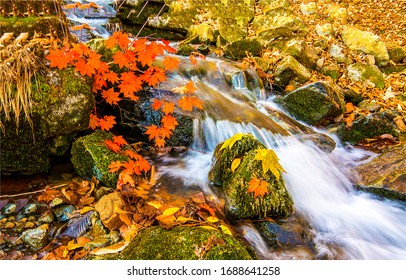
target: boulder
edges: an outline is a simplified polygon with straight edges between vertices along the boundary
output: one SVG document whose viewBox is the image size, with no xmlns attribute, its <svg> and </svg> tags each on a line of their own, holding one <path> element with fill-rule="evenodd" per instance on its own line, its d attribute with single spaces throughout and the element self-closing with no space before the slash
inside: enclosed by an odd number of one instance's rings
<svg viewBox="0 0 406 280">
<path fill-rule="evenodd" d="M 251 37 L 253 38 L 249 38 L 236 41 L 233 42 L 228 44 L 224 47 L 224 52 L 225 56 L 229 57 L 234 60 L 239 60 L 245 58 L 247 55 L 247 53 L 252 55 L 253 56 L 259 56 L 261 51 L 262 51 L 262 45 L 259 39 L 255 37 Z"/>
<path fill-rule="evenodd" d="M 201 259 L 206 260 L 251 260 L 256 258 L 252 250 L 241 241 L 233 236 L 214 230 L 206 229 L 202 227 L 176 227 L 169 229 L 153 226 L 140 231 L 137 235 L 123 251 L 119 253 L 91 257 L 100 260 L 104 259 L 117 260 L 197 260 Z"/>
<path fill-rule="evenodd" d="M 332 25 L 333 24 L 327 23 L 322 25 L 317 24 L 315 28 L 316 32 L 319 36 L 330 36 L 334 35 L 335 30 L 334 29 Z"/>
<path fill-rule="evenodd" d="M 354 64 L 348 65 L 347 69 L 348 73 L 348 77 L 354 82 L 364 82 L 368 80 L 374 84 L 377 88 L 381 89 L 385 88 L 385 80 L 383 74 L 376 65 L 372 65 L 360 63 L 356 63 Z"/>
<path fill-rule="evenodd" d="M 263 161 L 257 159 L 257 154 L 261 151 L 267 151 L 261 143 L 251 135 L 237 134 L 220 144 L 216 148 L 214 156 L 214 163 L 209 173 L 209 179 L 215 186 L 221 186 L 224 193 L 225 201 L 225 211 L 227 215 L 234 219 L 260 218 L 265 216 L 280 217 L 286 216 L 293 211 L 293 202 L 288 192 L 285 187 L 283 178 L 280 175 L 279 167 L 276 156 L 273 159 L 272 166 L 280 176 L 277 176 L 269 170 L 264 171 L 263 166 Z M 248 192 L 249 182 L 255 178 L 267 182 L 267 194 L 254 197 L 253 194 Z"/>
<path fill-rule="evenodd" d="M 280 62 L 279 62 L 275 68 L 274 73 L 275 84 L 282 87 L 286 87 L 291 81 L 296 82 L 300 84 L 304 83 L 311 78 L 311 73 L 308 69 L 298 62 L 295 58 L 291 56 L 287 56 Z"/>
<path fill-rule="evenodd" d="M 333 80 L 337 80 L 340 76 L 340 67 L 336 64 L 332 63 L 324 66 L 320 69 L 320 73 L 326 76 L 328 76 L 332 78 Z"/>
<path fill-rule="evenodd" d="M 386 43 L 386 47 L 388 52 L 389 58 L 392 61 L 396 63 L 399 63 L 403 61 L 406 56 L 406 48 L 405 48 L 393 43 Z"/>
<path fill-rule="evenodd" d="M 332 44 L 330 49 L 329 52 L 329 53 L 334 60 L 339 63 L 347 63 L 348 59 L 344 53 L 342 47 L 336 44 Z"/>
<path fill-rule="evenodd" d="M 72 156 L 71 159 L 76 172 L 82 177 L 88 179 L 96 178 L 104 185 L 111 188 L 115 188 L 117 184 L 119 172 L 111 173 L 108 167 L 111 162 L 118 160 L 122 162 L 128 161 L 130 158 L 126 156 L 113 152 L 108 148 L 104 142 L 106 140 L 112 140 L 114 134 L 100 130 L 96 130 L 96 131 L 88 135 L 79 138 L 73 143 L 71 151 Z M 128 147 L 126 148 L 130 149 L 132 148 Z"/>
<path fill-rule="evenodd" d="M 286 43 L 279 47 L 280 50 L 292 56 L 299 62 L 306 67 L 307 67 L 311 69 L 315 69 L 316 67 L 317 61 L 319 57 L 316 52 L 312 47 L 308 46 L 306 42 L 302 39 L 295 39 L 297 38 L 287 41 Z"/>
<path fill-rule="evenodd" d="M 366 138 L 373 138 L 385 134 L 390 134 L 396 138 L 398 138 L 400 133 L 397 127 L 393 121 L 394 115 L 385 111 L 370 114 L 366 116 L 360 115 L 352 122 L 352 126 L 350 128 L 346 128 L 345 124 L 341 124 L 337 131 L 337 134 L 342 141 L 352 143 L 350 144 L 355 144 Z"/>
<path fill-rule="evenodd" d="M 355 183 L 364 190 L 387 198 L 406 201 L 406 144 L 402 144 L 397 146 L 393 146 L 386 149 L 378 156 L 374 158 L 370 161 L 357 167 L 356 171 L 358 175 L 358 179 Z"/>
<path fill-rule="evenodd" d="M 316 2 L 310 2 L 306 4 L 305 3 L 301 3 L 300 6 L 300 11 L 305 15 L 309 15 L 313 14 L 317 11 L 318 7 Z"/>
<path fill-rule="evenodd" d="M 66 153 L 74 136 L 79 132 L 87 129 L 89 125 L 89 117 L 94 105 L 94 96 L 89 83 L 83 78 L 77 75 L 71 70 L 56 71 L 47 71 L 44 75 L 38 74 L 32 80 L 31 89 L 31 106 L 28 110 L 30 117 L 30 121 L 21 113 L 18 122 L 13 113 L 8 119 L 4 112 L 0 112 L 0 121 L 5 129 L 0 132 L 2 140 L 0 144 L 2 153 L 1 168 L 2 174 L 12 173 L 28 174 L 47 173 L 50 169 L 50 158 L 55 155 L 60 156 Z"/>
<path fill-rule="evenodd" d="M 354 27 L 346 27 L 342 30 L 341 34 L 344 44 L 354 51 L 361 51 L 367 54 L 373 55 L 375 59 L 377 66 L 385 66 L 389 61 L 389 55 L 386 47 L 384 42 L 376 35 L 370 32 L 360 30 Z"/>
<path fill-rule="evenodd" d="M 104 226 L 110 230 L 118 229 L 124 224 L 120 217 L 120 212 L 125 211 L 123 210 L 125 203 L 121 193 L 117 192 L 113 192 L 104 196 L 97 202 L 95 206 L 95 210 L 99 213 L 100 219 Z"/>
<path fill-rule="evenodd" d="M 290 92 L 285 96 L 277 100 L 281 105 L 284 108 L 291 114 L 301 120 L 311 125 L 314 125 L 328 121 L 344 113 L 345 109 L 344 96 L 340 88 L 331 83 L 325 82 L 316 82 L 304 86 Z"/>
<path fill-rule="evenodd" d="M 278 7 L 270 10 L 263 14 L 255 17 L 253 23 L 253 27 L 256 33 L 256 35 L 260 37 L 265 40 L 270 41 L 276 38 L 283 37 L 294 37 L 299 35 L 305 32 L 305 28 L 302 22 L 293 11 L 287 8 L 282 7 Z"/>
</svg>

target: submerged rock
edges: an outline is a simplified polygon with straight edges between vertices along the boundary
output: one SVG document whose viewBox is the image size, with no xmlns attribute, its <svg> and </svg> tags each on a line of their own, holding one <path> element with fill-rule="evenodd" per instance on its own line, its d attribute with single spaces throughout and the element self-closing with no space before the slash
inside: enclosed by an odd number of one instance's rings
<svg viewBox="0 0 406 280">
<path fill-rule="evenodd" d="M 283 178 L 279 174 L 278 178 L 271 170 L 264 171 L 263 166 L 263 161 L 257 159 L 257 153 L 260 151 L 267 151 L 264 147 L 262 143 L 250 135 L 236 134 L 236 135 L 217 146 L 214 157 L 215 161 L 209 173 L 209 180 L 214 184 L 222 187 L 225 199 L 225 211 L 227 215 L 235 219 L 255 218 L 269 216 L 283 217 L 288 215 L 293 209 L 293 202 L 288 192 L 285 187 Z M 266 182 L 266 189 L 267 193 L 254 197 L 253 194 L 248 192 L 249 182 L 255 178 Z M 273 158 L 273 167 L 279 172 L 277 158 Z M 231 148 L 229 143 L 233 143 Z"/>
<path fill-rule="evenodd" d="M 299 88 L 289 93 L 285 96 L 279 99 L 278 102 L 291 114 L 301 120 L 313 125 L 330 120 L 345 112 L 344 96 L 341 90 L 336 86 L 327 82 L 316 82 Z"/>
<path fill-rule="evenodd" d="M 97 259 L 128 260 L 196 260 L 200 259 L 209 260 L 251 260 L 256 258 L 252 250 L 241 241 L 230 235 L 215 230 L 211 230 L 200 227 L 177 227 L 170 229 L 164 229 L 160 227 L 149 227 L 139 232 L 138 234 L 122 252 L 115 254 L 96 256 L 92 258 Z"/>
<path fill-rule="evenodd" d="M 382 66 L 386 65 L 389 61 L 389 55 L 386 47 L 384 42 L 376 35 L 370 32 L 360 30 L 354 27 L 345 27 L 341 33 L 341 36 L 345 44 L 352 50 L 357 51 L 361 51 L 367 54 L 373 55 L 375 59 L 377 66 Z"/>
<path fill-rule="evenodd" d="M 374 158 L 370 161 L 356 168 L 356 172 L 358 173 L 359 177 L 356 183 L 359 186 L 364 190 L 387 198 L 406 201 L 406 144 L 400 144 L 402 145 L 390 147 L 385 150 L 378 156 Z"/>
</svg>

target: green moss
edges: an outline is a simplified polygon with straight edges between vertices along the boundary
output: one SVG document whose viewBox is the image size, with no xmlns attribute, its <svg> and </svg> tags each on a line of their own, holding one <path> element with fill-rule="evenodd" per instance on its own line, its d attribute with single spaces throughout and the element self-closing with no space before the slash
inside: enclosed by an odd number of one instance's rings
<svg viewBox="0 0 406 280">
<path fill-rule="evenodd" d="M 112 134 L 101 130 L 97 130 L 91 134 L 78 139 L 73 143 L 71 152 L 72 156 L 71 160 L 77 173 L 84 178 L 91 179 L 93 176 L 108 187 L 115 188 L 117 183 L 119 173 L 110 173 L 108 166 L 111 162 L 118 160 L 124 162 L 130 159 L 127 157 L 110 151 L 104 143 L 105 140 L 109 139 L 111 140 L 113 136 Z"/>
<path fill-rule="evenodd" d="M 232 236 L 214 230 L 210 230 L 199 227 L 177 227 L 170 229 L 164 229 L 160 227 L 151 227 L 141 231 L 121 253 L 94 257 L 94 259 L 127 260 L 198 260 L 199 258 L 194 251 L 203 247 L 207 242 L 211 236 L 224 240 L 224 245 L 215 244 L 206 253 L 202 254 L 202 259 L 209 260 L 250 260 L 255 259 L 254 253 L 239 240 Z"/>
<path fill-rule="evenodd" d="M 0 16 L 0 29 L 2 33 L 13 32 L 17 36 L 21 33 L 28 32 L 30 37 L 34 35 L 34 30 L 37 32 L 41 32 L 46 35 L 52 31 L 55 31 L 59 34 L 63 34 L 64 24 L 61 18 L 56 16 L 48 15 L 50 16 L 38 17 L 33 16 L 23 17 L 6 17 Z"/>
<path fill-rule="evenodd" d="M 179 46 L 177 52 L 178 55 L 184 56 L 188 56 L 193 52 L 195 51 L 195 48 L 192 46 L 188 44 L 182 44 L 180 45 Z"/>
<path fill-rule="evenodd" d="M 224 186 L 224 191 L 226 198 L 225 209 L 227 214 L 233 218 L 241 219 L 254 218 L 262 218 L 267 216 L 278 217 L 285 217 L 293 211 L 293 201 L 285 187 L 282 177 L 278 179 L 269 171 L 264 174 L 261 161 L 255 160 L 256 150 L 252 150 L 245 154 L 240 164 L 233 174 L 229 183 Z M 252 178 L 257 178 L 262 180 L 268 182 L 268 193 L 263 197 L 259 196 L 254 198 L 252 193 L 247 192 L 249 186 L 248 183 Z"/>
<path fill-rule="evenodd" d="M 255 139 L 252 135 L 248 134 L 243 136 L 241 140 L 237 141 L 233 146 L 232 149 L 227 148 L 219 150 L 223 143 L 218 144 L 214 153 L 215 162 L 210 170 L 209 175 L 209 179 L 213 185 L 218 186 L 224 186 L 228 183 L 232 176 L 231 167 L 232 161 L 236 158 L 242 158 L 248 151 L 259 148 L 266 148 L 260 141 Z"/>
<path fill-rule="evenodd" d="M 228 44 L 224 47 L 224 54 L 232 59 L 237 60 L 243 59 L 248 55 L 246 54 L 250 54 L 253 56 L 259 56 L 262 50 L 262 45 L 259 39 L 254 37 L 253 38 L 249 38 L 236 41 L 233 42 Z"/>
</svg>

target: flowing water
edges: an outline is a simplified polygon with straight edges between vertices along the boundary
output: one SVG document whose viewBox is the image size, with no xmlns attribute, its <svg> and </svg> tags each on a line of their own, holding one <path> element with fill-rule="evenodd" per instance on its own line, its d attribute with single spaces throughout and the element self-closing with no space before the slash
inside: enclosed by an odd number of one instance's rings
<svg viewBox="0 0 406 280">
<path fill-rule="evenodd" d="M 271 98 L 267 99 L 260 80 L 253 72 L 235 63 L 208 58 L 200 61 L 197 68 L 185 60 L 177 73 L 166 83 L 162 85 L 162 89 L 170 89 L 175 86 L 184 85 L 188 80 L 193 80 L 200 98 L 204 101 L 205 113 L 194 121 L 195 142 L 191 150 L 181 157 L 174 158 L 166 157 L 162 159 L 159 170 L 166 183 L 173 182 L 175 188 L 182 192 L 189 189 L 202 190 L 210 197 L 217 198 L 216 194 L 210 186 L 207 177 L 212 161 L 212 154 L 217 144 L 237 133 L 251 133 L 269 148 L 274 149 L 278 156 L 281 164 L 286 171 L 283 175 L 287 187 L 294 200 L 295 211 L 307 219 L 313 232 L 318 256 L 334 259 L 406 259 L 406 206 L 401 203 L 379 199 L 369 194 L 357 192 L 353 188 L 350 178 L 355 175 L 350 172 L 353 167 L 363 161 L 374 156 L 369 153 L 356 149 L 342 147 L 337 139 L 335 148 L 331 153 L 326 151 L 330 148 L 321 148 L 329 137 L 323 132 L 302 124 L 289 117 L 274 104 Z M 251 225 L 243 224 L 241 230 L 248 241 L 255 246 L 263 258 L 296 258 L 288 253 L 277 255 L 269 249 L 256 230 Z M 85 22 L 95 27 L 100 36 L 104 37 L 109 34 L 104 27 L 106 19 L 87 17 L 79 13 L 70 13 L 67 17 L 79 23 Z M 105 0 L 95 1 L 98 5 L 103 5 L 107 11 L 112 1 Z"/>
</svg>

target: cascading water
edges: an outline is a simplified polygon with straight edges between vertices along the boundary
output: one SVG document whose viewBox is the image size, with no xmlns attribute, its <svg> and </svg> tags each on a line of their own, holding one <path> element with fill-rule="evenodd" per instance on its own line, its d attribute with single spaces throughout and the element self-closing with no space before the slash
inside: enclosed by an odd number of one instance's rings
<svg viewBox="0 0 406 280">
<path fill-rule="evenodd" d="M 338 142 L 333 152 L 327 153 L 312 141 L 304 141 L 309 132 L 316 133 L 316 138 L 322 135 L 309 128 L 305 129 L 298 124 L 299 129 L 294 129 L 285 122 L 267 114 L 265 108 L 279 109 L 270 101 L 261 100 L 254 102 L 252 98 L 253 91 L 247 88 L 247 78 L 242 71 L 211 59 L 198 66 L 205 68 L 204 74 L 188 71 L 188 65 L 179 70 L 179 75 L 173 77 L 169 83 L 178 84 L 181 79 L 192 79 L 208 109 L 203 118 L 194 122 L 195 130 L 195 142 L 193 151 L 188 152 L 182 159 L 177 159 L 178 163 L 160 167 L 160 172 L 165 176 L 170 176 L 182 179 L 185 186 L 198 186 L 205 192 L 213 196 L 207 177 L 211 164 L 213 151 L 216 145 L 237 133 L 251 133 L 269 148 L 273 149 L 277 154 L 283 167 L 287 171 L 283 175 L 288 190 L 293 197 L 296 211 L 305 217 L 311 226 L 318 255 L 331 259 L 406 259 L 406 207 L 402 203 L 379 199 L 369 194 L 358 192 L 354 190 L 347 171 L 356 164 L 372 155 L 366 151 L 340 147 Z M 264 258 L 296 258 L 285 254 L 276 255 L 269 250 L 259 235 L 253 228 L 243 224 L 246 239 L 255 245 Z M 224 110 L 223 99 L 228 100 L 227 105 L 234 104 L 227 110 L 228 114 L 222 114 L 221 110 Z M 249 117 L 240 115 L 249 112 Z M 213 63 L 218 67 L 214 71 Z M 251 94 L 246 98 L 248 90 Z M 283 119 L 289 119 L 285 114 Z M 267 123 L 261 118 L 267 118 Z M 284 113 L 278 111 L 279 116 Z M 223 80 L 218 79 L 221 75 Z M 260 92 L 257 87 L 256 92 Z"/>
</svg>

